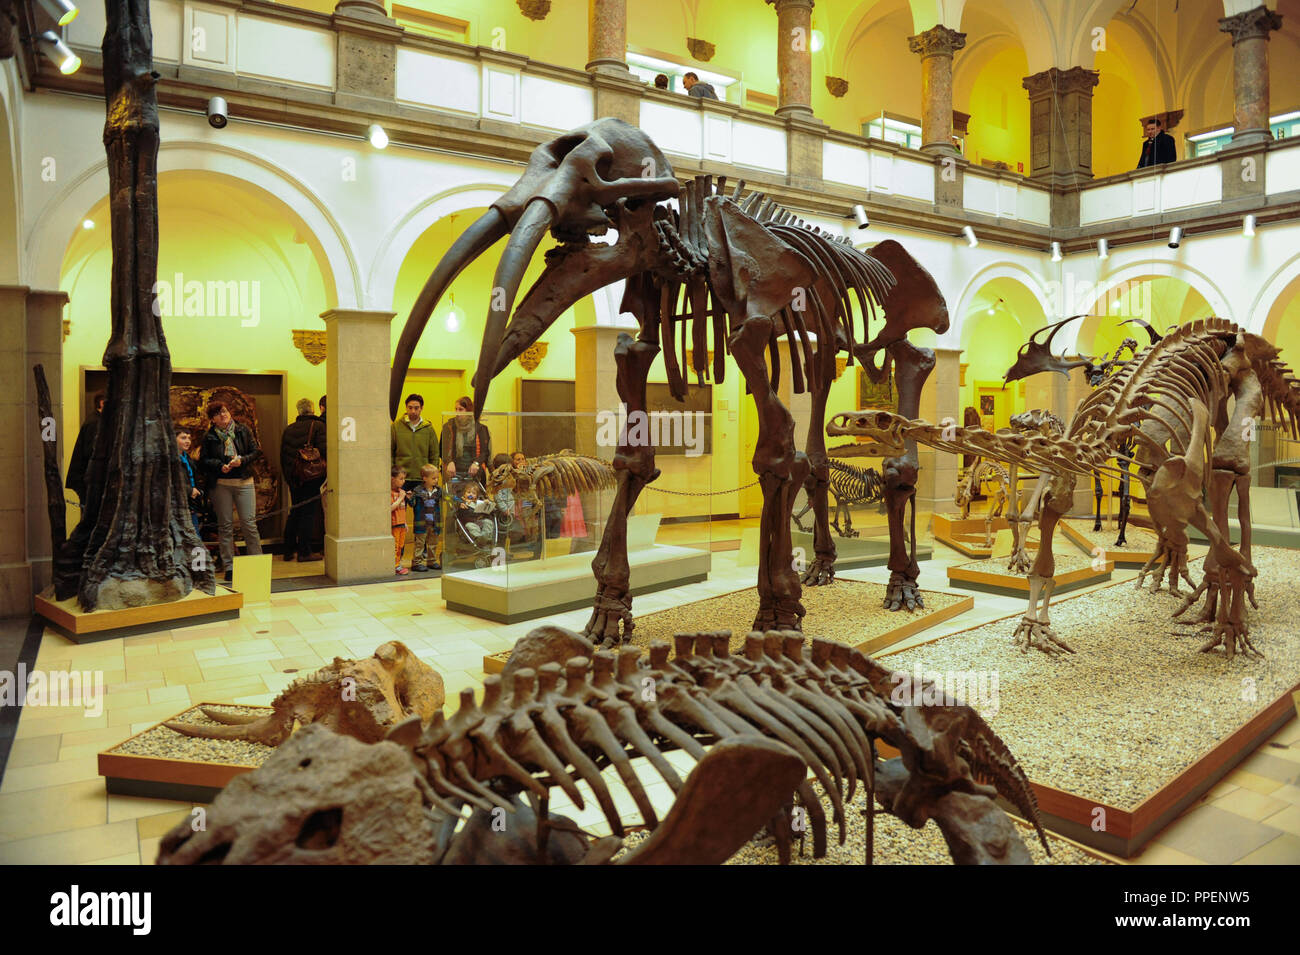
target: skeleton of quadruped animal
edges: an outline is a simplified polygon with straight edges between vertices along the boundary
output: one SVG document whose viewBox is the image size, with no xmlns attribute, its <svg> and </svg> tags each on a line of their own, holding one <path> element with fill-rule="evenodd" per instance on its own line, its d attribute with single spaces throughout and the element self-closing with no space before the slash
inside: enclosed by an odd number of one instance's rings
<svg viewBox="0 0 1300 955">
<path fill-rule="evenodd" d="M 852 528 L 852 507 L 879 503 L 884 508 L 884 480 L 874 468 L 850 465 L 829 457 L 829 492 L 834 506 L 829 518 L 830 525 L 841 537 L 856 538 L 860 533 Z M 793 515 L 793 519 L 801 531 L 806 531 L 801 518 L 814 506 L 810 495 L 802 509 Z"/>
<path fill-rule="evenodd" d="M 646 411 L 647 372 L 662 346 L 670 393 L 683 401 L 687 390 L 680 359 L 690 347 L 693 371 L 702 385 L 708 372 L 708 344 L 714 344 L 713 379 L 722 382 L 727 352 L 734 358 L 759 409 L 759 432 L 753 463 L 763 494 L 755 630 L 800 628 L 802 585 L 830 582 L 835 556 L 827 515 L 829 468 L 821 425 L 838 349 L 863 362 L 873 381 L 884 381 L 893 364 L 902 409 L 917 413 L 921 386 L 933 366 L 933 353 L 905 341 L 911 328 L 947 329 L 947 308 L 933 278 L 894 241 L 881 242 L 864 255 L 844 240 L 811 228 L 758 192 L 725 194 L 725 180 L 701 175 L 681 188 L 666 158 L 644 132 L 617 119 L 603 118 L 537 147 L 522 178 L 455 241 L 430 277 L 413 308 L 394 356 L 389 402 L 396 408 L 412 354 L 436 303 L 462 268 L 506 234 L 511 234 L 498 266 L 474 384 L 476 409 L 481 411 L 491 380 L 579 299 L 617 280 L 626 280 L 622 306 L 641 326 L 636 338 L 620 334 L 615 352 L 617 391 L 629 414 Z M 653 446 L 632 445 L 625 431 L 613 459 L 620 483 L 593 565 L 598 590 L 586 634 L 613 645 L 633 628 L 625 520 L 643 488 L 658 477 Z M 918 566 L 903 544 L 903 512 L 915 493 L 915 446 L 884 464 L 891 535 L 891 596 L 916 606 Z M 790 342 L 792 390 L 812 394 L 812 421 L 804 453 L 795 452 L 793 417 L 776 396 L 780 338 Z M 802 580 L 792 565 L 790 517 L 799 486 L 807 487 L 816 512 L 815 560 Z M 548 230 L 561 243 L 546 253 L 546 269 L 511 315 L 523 272 Z M 875 302 L 885 313 L 884 325 L 870 342 L 856 343 L 852 299 L 866 322 Z M 613 227 L 618 235 L 612 245 L 589 240 Z"/>
<path fill-rule="evenodd" d="M 969 469 L 957 485 L 954 495 L 954 502 L 958 508 L 962 519 L 968 519 L 973 501 L 984 483 L 991 481 L 997 482 L 985 517 L 985 547 L 992 547 L 992 524 L 995 518 L 1001 516 L 1008 501 L 1010 490 L 1009 476 L 1007 471 L 1001 464 L 979 458 Z"/>
<path fill-rule="evenodd" d="M 1186 572 L 1188 522 L 1211 541 L 1203 579 L 1174 615 L 1179 617 L 1204 594 L 1207 598 L 1199 620 L 1211 634 L 1201 651 L 1223 647 L 1228 658 L 1239 652 L 1258 653 L 1249 639 L 1244 600 L 1253 600 L 1254 568 L 1250 561 L 1249 446 L 1254 418 L 1262 413 L 1300 436 L 1300 384 L 1272 344 L 1226 320 L 1212 318 L 1183 325 L 1124 365 L 1079 404 L 1066 435 L 991 433 L 964 428 L 946 436 L 940 427 L 882 410 L 836 415 L 827 433 L 867 435 L 896 447 L 906 438 L 958 453 L 975 453 L 1013 464 L 1035 464 L 1045 473 L 1026 510 L 1040 509 L 1040 547 L 1030 573 L 1030 605 L 1016 632 L 1019 644 L 1051 652 L 1074 651 L 1051 630 L 1048 611 L 1054 568 L 1052 537 L 1057 522 L 1071 507 L 1076 477 L 1119 470 L 1109 463 L 1127 439 L 1136 442 L 1137 476 L 1146 489 L 1150 516 L 1160 537 L 1157 551 L 1138 577 L 1138 588 L 1158 563 L 1156 587 L 1166 569 L 1174 581 L 1180 574 L 1191 584 Z M 1233 549 L 1228 533 L 1227 503 L 1232 489 L 1237 490 L 1241 545 Z M 1201 499 L 1207 491 L 1212 506 L 1207 510 Z M 1229 414 L 1228 397 L 1236 399 Z"/>
<path fill-rule="evenodd" d="M 765 823 L 776 839 L 782 862 L 789 860 L 792 836 L 810 830 L 815 857 L 825 855 L 828 820 L 808 774 L 820 783 L 844 843 L 846 815 L 860 783 L 871 815 L 877 803 L 915 829 L 934 819 L 958 863 L 1028 863 L 1030 858 L 1013 825 L 993 800 L 1000 795 L 1034 826 L 1046 849 L 1033 790 L 1013 754 L 976 712 L 932 684 L 917 685 L 843 644 L 815 638 L 809 651 L 800 632 L 750 633 L 740 656 L 729 653 L 729 632 L 678 634 L 673 656 L 667 643 L 653 643 L 645 660 L 639 647 L 597 651 L 579 634 L 543 626 L 518 643 L 503 673 L 486 677 L 481 703 L 471 687 L 461 692 L 460 709 L 423 727 L 417 718 L 395 726 L 387 739 L 406 748 L 436 831 L 434 858 L 463 862 L 555 860 L 546 840 L 553 834 L 566 838 L 568 861 L 603 862 L 619 850 L 626 827 L 601 770 L 612 764 L 652 836 L 623 861 L 635 863 L 722 863 Z M 302 818 L 262 818 L 248 809 L 259 790 L 270 806 L 278 772 L 297 793 L 310 783 L 301 766 L 329 780 L 354 780 L 359 773 L 312 758 L 309 742 L 300 760 L 296 751 L 240 781 L 246 804 L 218 798 L 203 832 L 180 826 L 164 839 L 159 861 L 188 864 L 215 857 L 233 862 L 300 861 L 301 829 L 338 801 L 328 790 L 294 809 Z M 557 787 L 583 808 L 582 780 L 587 783 L 615 835 L 584 848 L 568 839 L 573 829 L 549 814 L 549 793 Z M 661 823 L 640 775 L 660 776 L 676 795 L 671 810 Z M 664 754 L 679 748 L 699 762 L 685 781 Z M 416 811 L 409 799 L 392 799 L 357 812 Z M 372 862 L 386 850 L 360 838 L 355 849 Z M 385 827 L 345 814 L 340 822 L 364 832 Z M 901 755 L 881 760 L 875 741 L 890 743 Z M 493 817 L 506 823 L 490 829 L 523 836 L 483 837 Z M 461 834 L 453 831 L 466 806 L 476 811 Z M 417 812 L 413 824 L 388 826 L 407 833 L 423 829 Z M 352 750 L 355 760 L 378 761 L 369 748 Z M 519 795 L 528 796 L 532 810 L 525 813 Z M 352 839 L 347 829 L 334 842 Z"/>
</svg>

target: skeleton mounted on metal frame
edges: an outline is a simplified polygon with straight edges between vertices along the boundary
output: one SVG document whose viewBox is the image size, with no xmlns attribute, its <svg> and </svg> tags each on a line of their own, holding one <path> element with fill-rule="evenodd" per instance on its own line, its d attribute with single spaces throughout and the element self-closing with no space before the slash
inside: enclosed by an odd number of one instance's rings
<svg viewBox="0 0 1300 955">
<path fill-rule="evenodd" d="M 687 387 L 680 359 L 690 350 L 691 370 L 703 385 L 713 344 L 712 378 L 721 383 L 730 352 L 758 406 L 760 429 L 753 462 L 763 492 L 755 630 L 799 629 L 802 616 L 801 587 L 831 581 L 836 554 L 826 510 L 830 471 L 822 428 L 838 350 L 863 363 L 872 382 L 883 381 L 893 364 L 903 412 L 917 414 L 922 384 L 933 366 L 933 353 L 905 340 L 912 328 L 948 329 L 947 307 L 932 277 L 893 240 L 861 253 L 846 240 L 809 227 L 758 191 L 745 194 L 743 181 L 727 196 L 725 179 L 700 176 L 681 186 L 667 159 L 644 132 L 617 119 L 602 118 L 538 146 L 520 180 L 456 240 L 426 282 L 403 331 L 393 361 L 390 400 L 395 409 L 411 357 L 434 307 L 459 272 L 509 232 L 510 237 L 498 266 L 474 384 L 476 414 L 482 411 L 490 382 L 576 301 L 615 281 L 626 280 L 622 306 L 640 325 L 638 336 L 620 335 L 615 352 L 618 393 L 630 415 L 646 411 L 646 382 L 653 360 L 662 348 L 670 393 L 684 401 Z M 625 521 L 643 488 L 658 477 L 653 446 L 633 445 L 624 431 L 613 461 L 620 482 L 593 566 L 598 588 L 586 634 L 609 646 L 624 640 L 633 627 Z M 891 531 L 890 600 L 913 607 L 919 604 L 914 539 L 910 555 L 901 534 L 906 506 L 915 497 L 916 447 L 908 444 L 882 466 Z M 803 453 L 794 446 L 794 419 L 777 397 L 781 338 L 788 340 L 793 392 L 812 394 L 812 422 Z M 801 579 L 792 561 L 791 514 L 799 487 L 807 489 L 815 511 L 815 560 Z M 546 269 L 511 315 L 525 269 L 548 230 L 560 243 L 545 255 Z M 879 305 L 885 324 L 870 341 L 858 342 L 853 301 L 865 323 Z M 612 228 L 618 233 L 612 245 L 590 239 Z"/>
<path fill-rule="evenodd" d="M 985 547 L 992 547 L 992 522 L 1001 515 L 1012 493 L 1009 475 L 1005 467 L 996 462 L 978 458 L 958 482 L 954 494 L 954 504 L 958 507 L 961 520 L 969 519 L 972 504 L 985 482 L 996 481 L 985 518 Z"/>
<path fill-rule="evenodd" d="M 878 503 L 884 512 L 884 480 L 874 468 L 850 465 L 830 457 L 828 463 L 830 473 L 829 490 L 834 506 L 829 516 L 829 524 L 841 538 L 855 538 L 861 535 L 852 526 L 852 507 Z M 810 495 L 803 506 L 792 518 L 801 532 L 808 532 L 801 519 L 814 506 Z"/>
<path fill-rule="evenodd" d="M 1018 644 L 1051 652 L 1074 652 L 1050 627 L 1048 608 L 1054 581 L 1053 535 L 1057 522 L 1071 509 L 1076 479 L 1100 471 L 1119 474 L 1119 468 L 1109 463 L 1124 442 L 1134 440 L 1138 451 L 1132 459 L 1120 455 L 1122 465 L 1137 463 L 1137 476 L 1147 490 L 1148 512 L 1160 538 L 1156 552 L 1138 576 L 1138 588 L 1154 568 L 1156 589 L 1166 571 L 1175 582 L 1180 575 L 1195 588 L 1173 615 L 1178 618 L 1205 595 L 1205 604 L 1196 621 L 1211 635 L 1201 648 L 1204 653 L 1221 646 L 1229 659 L 1239 652 L 1259 654 L 1249 638 L 1244 601 L 1254 604 L 1249 502 L 1250 468 L 1248 442 L 1253 439 L 1255 417 L 1265 415 L 1300 437 L 1300 384 L 1272 344 L 1226 320 L 1211 318 L 1180 326 L 1126 363 L 1080 403 L 1065 435 L 1058 437 L 1042 434 L 989 433 L 965 428 L 946 433 L 938 426 L 879 410 L 836 415 L 828 426 L 828 434 L 864 435 L 899 448 L 906 439 L 958 453 L 976 453 L 1011 464 L 1036 464 L 1044 473 L 1026 511 L 1039 514 L 1040 546 L 1030 573 L 1030 605 L 1016 632 Z M 1189 522 L 1210 540 L 1202 582 L 1195 586 L 1186 571 Z M 1229 495 L 1235 487 L 1238 497 L 1239 549 L 1230 544 L 1227 510 Z M 1210 509 L 1201 501 L 1208 493 Z"/>
</svg>

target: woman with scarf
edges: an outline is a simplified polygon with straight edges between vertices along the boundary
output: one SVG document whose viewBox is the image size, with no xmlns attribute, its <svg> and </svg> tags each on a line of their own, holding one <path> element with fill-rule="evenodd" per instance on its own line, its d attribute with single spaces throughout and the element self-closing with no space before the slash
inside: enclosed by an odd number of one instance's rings
<svg viewBox="0 0 1300 955">
<path fill-rule="evenodd" d="M 204 437 L 199 463 L 207 475 L 211 498 L 217 515 L 222 565 L 226 582 L 230 582 L 233 566 L 234 546 L 233 511 L 237 512 L 247 553 L 254 556 L 262 553 L 256 518 L 256 494 L 252 465 L 263 453 L 250 429 L 235 420 L 223 402 L 215 401 L 208 405 L 207 412 L 211 425 Z"/>
<path fill-rule="evenodd" d="M 445 423 L 441 432 L 441 454 L 448 480 L 476 480 L 485 487 L 488 474 L 488 462 L 492 459 L 491 439 L 486 425 L 474 422 L 474 399 L 464 395 L 455 402 L 455 417 Z"/>
</svg>

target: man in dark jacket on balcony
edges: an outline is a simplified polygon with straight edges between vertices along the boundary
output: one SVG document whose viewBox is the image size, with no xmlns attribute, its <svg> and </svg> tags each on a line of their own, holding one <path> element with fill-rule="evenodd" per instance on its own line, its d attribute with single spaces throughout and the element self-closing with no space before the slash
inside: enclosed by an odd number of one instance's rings
<svg viewBox="0 0 1300 955">
<path fill-rule="evenodd" d="M 716 92 L 711 84 L 701 82 L 697 74 L 693 72 L 687 72 L 683 77 L 683 85 L 687 91 L 687 95 L 696 98 L 719 100 Z"/>
<path fill-rule="evenodd" d="M 1160 164 L 1177 162 L 1176 146 L 1173 137 L 1163 130 L 1161 121 L 1157 118 L 1153 117 L 1144 121 L 1144 132 L 1146 137 L 1143 143 L 1138 169 Z"/>
<path fill-rule="evenodd" d="M 291 507 L 285 525 L 283 559 L 305 561 L 314 560 L 313 549 L 322 515 L 320 495 L 325 476 L 303 480 L 300 475 L 300 452 L 309 445 L 318 451 L 322 462 L 326 456 L 325 422 L 314 414 L 311 399 L 303 398 L 297 402 L 297 419 L 286 428 L 281 437 L 281 472 L 291 498 Z"/>
</svg>

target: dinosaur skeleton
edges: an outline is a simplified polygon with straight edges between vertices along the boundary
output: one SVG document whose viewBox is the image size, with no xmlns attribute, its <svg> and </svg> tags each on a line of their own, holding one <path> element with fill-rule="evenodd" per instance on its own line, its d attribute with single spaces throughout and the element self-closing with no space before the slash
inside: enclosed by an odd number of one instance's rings
<svg viewBox="0 0 1300 955">
<path fill-rule="evenodd" d="M 1226 320 L 1212 318 L 1183 325 L 1129 361 L 1079 404 L 1067 433 L 1060 436 L 943 428 L 882 410 L 836 415 L 827 427 L 828 434 L 865 435 L 898 448 L 908 439 L 958 453 L 975 453 L 1014 465 L 1035 465 L 1044 472 L 1026 508 L 1030 517 L 1039 512 L 1040 546 L 1030 573 L 1030 603 L 1015 636 L 1024 650 L 1031 646 L 1050 652 L 1074 651 L 1051 630 L 1048 611 L 1055 567 L 1051 541 L 1057 523 L 1070 507 L 1077 477 L 1099 472 L 1118 474 L 1131 460 L 1120 453 L 1118 466 L 1110 463 L 1126 439 L 1136 441 L 1137 476 L 1146 488 L 1151 519 L 1160 537 L 1157 551 L 1138 576 L 1138 588 L 1157 563 L 1156 588 L 1164 572 L 1187 579 L 1187 523 L 1195 525 L 1211 541 L 1203 579 L 1174 615 L 1180 616 L 1205 594 L 1206 601 L 1199 620 L 1211 634 L 1201 651 L 1222 647 L 1229 658 L 1238 652 L 1257 653 L 1249 638 L 1244 602 L 1253 599 L 1254 566 L 1250 562 L 1249 453 L 1256 415 L 1264 414 L 1299 435 L 1300 385 L 1274 345 Z M 1242 543 L 1234 550 L 1228 534 L 1227 503 L 1235 486 Z M 1201 495 L 1208 490 L 1211 506 L 1207 512 Z"/>
<path fill-rule="evenodd" d="M 984 483 L 991 480 L 998 482 L 985 517 L 985 547 L 992 547 L 992 524 L 995 518 L 1001 516 L 1011 493 L 1008 471 L 996 462 L 978 458 L 957 485 L 954 496 L 954 502 L 958 508 L 962 519 L 968 519 L 972 503 Z"/>
<path fill-rule="evenodd" d="M 893 240 L 860 252 L 846 240 L 812 228 L 759 192 L 744 193 L 743 181 L 727 196 L 725 180 L 702 175 L 680 186 L 667 159 L 644 132 L 615 118 L 602 118 L 536 147 L 520 180 L 456 240 L 426 282 L 403 331 L 393 361 L 389 403 L 397 406 L 407 368 L 432 310 L 458 273 L 505 235 L 511 235 L 498 265 L 474 383 L 475 407 L 482 410 L 490 383 L 576 301 L 617 280 L 626 280 L 621 309 L 637 318 L 639 334 L 619 336 L 615 353 L 617 391 L 631 418 L 646 409 L 646 380 L 661 346 L 670 393 L 684 402 L 687 384 L 680 357 L 688 353 L 698 382 L 723 380 L 727 353 L 732 355 L 758 408 L 760 429 L 752 462 L 763 493 L 755 630 L 800 628 L 802 587 L 831 581 L 835 557 L 826 504 L 830 472 L 822 426 L 838 350 L 862 362 L 873 383 L 883 382 L 894 364 L 902 411 L 917 414 L 921 387 L 933 366 L 933 354 L 905 340 L 912 328 L 948 329 L 948 310 L 933 278 Z M 594 609 L 584 632 L 610 646 L 626 639 L 633 627 L 625 519 L 645 486 L 657 478 L 653 449 L 624 429 L 613 462 L 619 484 L 592 568 L 598 581 Z M 906 446 L 882 468 L 891 530 L 891 593 L 898 604 L 917 605 L 915 545 L 909 555 L 902 534 L 904 511 L 915 494 L 915 446 Z M 814 503 L 816 558 L 801 579 L 793 566 L 790 524 L 795 496 L 802 485 Z M 789 343 L 792 391 L 812 395 L 812 419 L 803 453 L 795 451 L 793 417 L 777 397 L 781 338 Z M 511 314 L 526 267 L 548 230 L 560 243 L 545 254 L 546 269 Z M 854 302 L 865 326 L 877 305 L 884 311 L 885 323 L 870 341 L 858 342 Z M 611 245 L 589 239 L 613 227 L 618 235 Z"/>
<path fill-rule="evenodd" d="M 597 651 L 579 634 L 544 626 L 521 640 L 502 674 L 486 677 L 481 703 L 467 687 L 453 716 L 436 715 L 426 727 L 415 717 L 391 729 L 387 739 L 404 747 L 443 844 L 439 856 L 474 862 L 451 835 L 466 805 L 477 811 L 477 828 L 495 810 L 511 831 L 525 794 L 533 810 L 520 823 L 535 830 L 538 851 L 517 861 L 547 860 L 549 832 L 565 832 L 564 824 L 550 825 L 549 793 L 558 787 L 581 809 L 585 802 L 577 782 L 587 783 L 615 835 L 594 845 L 582 862 L 605 862 L 619 849 L 627 828 L 601 771 L 612 763 L 631 798 L 658 848 L 634 850 L 630 862 L 722 862 L 766 823 L 784 863 L 790 859 L 794 796 L 802 802 L 816 857 L 825 854 L 828 822 L 808 776 L 811 771 L 830 802 L 842 845 L 848 808 L 859 785 L 865 790 L 869 819 L 877 803 L 915 829 L 934 819 L 958 863 L 1029 863 L 1029 856 L 1013 825 L 993 800 L 1001 795 L 1031 824 L 1047 849 L 1032 787 L 1015 757 L 976 711 L 946 695 L 939 684 L 912 685 L 912 676 L 891 672 L 847 645 L 814 638 L 809 652 L 801 632 L 750 633 L 741 656 L 729 654 L 730 632 L 676 634 L 674 656 L 666 642 L 653 642 L 645 660 L 639 647 Z M 180 826 L 163 840 L 162 862 L 193 862 L 216 856 L 247 859 L 247 851 L 284 858 L 259 832 L 235 833 L 224 823 L 241 807 L 218 804 L 210 811 L 206 832 Z M 661 776 L 675 794 L 674 807 L 661 823 L 640 775 Z M 684 781 L 664 754 L 679 748 L 699 764 Z M 279 772 L 302 775 L 287 759 L 249 776 Z M 338 780 L 357 775 L 313 763 L 312 770 Z M 876 751 L 877 740 L 898 749 L 899 756 L 883 760 Z M 335 805 L 328 790 L 318 795 L 322 806 Z"/>
<path fill-rule="evenodd" d="M 829 518 L 830 526 L 843 538 L 854 538 L 860 535 L 852 526 L 852 507 L 878 503 L 884 508 L 884 483 L 880 474 L 874 468 L 853 466 L 830 457 L 828 464 L 830 473 L 829 492 L 834 500 L 834 509 Z M 814 506 L 810 495 L 803 508 L 792 516 L 800 531 L 807 532 L 801 519 Z"/>
</svg>

